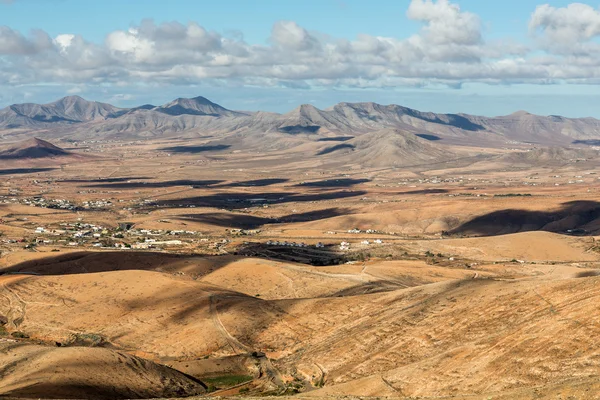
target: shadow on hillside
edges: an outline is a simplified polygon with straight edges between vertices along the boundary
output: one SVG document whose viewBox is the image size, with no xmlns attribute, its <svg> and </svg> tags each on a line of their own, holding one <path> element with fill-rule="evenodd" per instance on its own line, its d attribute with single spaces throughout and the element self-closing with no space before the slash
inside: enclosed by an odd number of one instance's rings
<svg viewBox="0 0 600 400">
<path fill-rule="evenodd" d="M 27 174 L 45 172 L 54 170 L 57 168 L 17 168 L 15 169 L 6 169 L 0 170 L 0 175 L 6 175 Z"/>
<path fill-rule="evenodd" d="M 442 139 L 438 136 L 430 134 L 415 134 L 415 136 L 417 136 L 426 140 L 431 141 L 438 141 Z"/>
<path fill-rule="evenodd" d="M 424 189 L 420 190 L 417 190 L 405 192 L 401 192 L 395 193 L 398 195 L 408 195 L 429 194 L 444 194 L 449 192 L 448 190 L 444 189 Z"/>
<path fill-rule="evenodd" d="M 150 360 L 131 356 L 127 358 L 117 351 L 113 352 L 111 358 L 95 360 L 85 358 L 85 349 L 79 357 L 60 363 L 62 369 L 61 374 L 55 371 L 52 378 L 39 382 L 32 378 L 38 376 L 43 377 L 47 370 L 43 369 L 36 372 L 36 362 L 30 367 L 34 372 L 26 376 L 30 379 L 29 383 L 9 390 L 3 398 L 22 399 L 40 398 L 53 399 L 84 399 L 107 400 L 162 398 L 200 396 L 206 393 L 207 385 L 198 379 L 178 371 L 175 375 L 179 380 L 158 375 L 153 371 L 158 365 L 150 364 Z M 116 374 L 122 373 L 123 379 L 102 377 L 108 367 Z M 144 382 L 145 386 L 136 386 L 131 383 L 131 378 Z M 31 359 L 36 360 L 40 356 L 34 353 Z M 54 355 L 58 361 L 62 359 L 58 355 Z M 11 364 L 12 368 L 20 369 L 16 366 Z"/>
<path fill-rule="evenodd" d="M 319 210 L 302 213 L 296 213 L 277 218 L 260 217 L 246 214 L 230 213 L 207 213 L 183 215 L 176 217 L 181 220 L 204 223 L 221 227 L 243 229 L 256 229 L 268 224 L 286 223 L 309 222 L 349 214 L 347 209 L 330 208 L 329 209 Z"/>
<path fill-rule="evenodd" d="M 380 280 L 376 281 L 368 282 L 358 284 L 341 290 L 337 292 L 331 294 L 326 297 L 347 297 L 358 296 L 368 294 L 380 293 L 393 291 L 401 289 L 404 289 L 408 286 L 398 283 L 394 282 L 390 280 Z"/>
<path fill-rule="evenodd" d="M 254 216 L 245 214 L 236 214 L 230 213 L 219 212 L 215 213 L 206 213 L 182 215 L 178 216 L 177 219 L 187 221 L 208 224 L 226 228 L 249 229 L 255 229 L 267 224 L 275 223 L 278 221 L 270 218 Z"/>
<path fill-rule="evenodd" d="M 329 154 L 339 150 L 348 149 L 354 150 L 355 146 L 351 144 L 347 143 L 343 143 L 326 148 L 316 153 L 317 156 Z"/>
<path fill-rule="evenodd" d="M 178 186 L 186 186 L 201 187 L 213 185 L 223 182 L 223 180 L 172 180 L 174 181 L 152 182 L 122 182 L 87 185 L 84 187 L 97 188 L 126 189 L 141 189 L 146 188 L 150 189 L 157 188 L 168 188 Z"/>
<path fill-rule="evenodd" d="M 236 258 L 231 256 L 215 256 L 205 263 L 200 263 L 199 259 L 204 256 L 198 254 L 186 255 L 141 251 L 104 251 L 98 252 L 82 251 L 45 257 L 40 259 L 25 261 L 12 266 L 0 269 L 0 274 L 15 274 L 19 273 L 37 275 L 63 275 L 132 270 L 138 270 L 168 272 L 176 272 L 183 268 L 188 269 L 192 267 L 196 274 L 205 275 L 232 262 Z"/>
<path fill-rule="evenodd" d="M 260 258 L 285 262 L 291 262 L 314 266 L 320 266 L 339 265 L 347 262 L 346 254 L 336 251 L 336 246 L 329 246 L 322 248 L 316 248 L 315 246 L 299 247 L 281 244 L 255 243 L 248 243 L 238 248 L 238 254 L 242 256 Z"/>
<path fill-rule="evenodd" d="M 289 181 L 289 179 L 281 178 L 270 178 L 266 179 L 261 179 L 244 181 L 227 183 L 216 186 L 220 188 L 231 187 L 262 187 L 269 186 L 277 184 L 285 183 Z"/>
<path fill-rule="evenodd" d="M 338 137 L 328 137 L 320 138 L 316 141 L 321 142 L 344 142 L 350 140 L 354 138 L 353 136 L 340 136 Z"/>
<path fill-rule="evenodd" d="M 279 130 L 280 132 L 293 135 L 298 134 L 313 134 L 317 132 L 321 127 L 320 126 L 312 125 L 305 126 L 303 125 L 293 125 L 295 126 L 290 126 L 280 127 Z"/>
<path fill-rule="evenodd" d="M 206 152 L 223 151 L 229 149 L 232 145 L 226 145 L 222 144 L 212 145 L 206 144 L 208 145 L 190 146 L 179 146 L 167 147 L 159 149 L 159 150 L 167 152 L 178 153 L 183 153 L 194 154 Z"/>
<path fill-rule="evenodd" d="M 310 202 L 341 199 L 356 197 L 365 195 L 367 191 L 339 191 L 333 192 L 302 194 L 285 192 L 257 193 L 216 193 L 211 195 L 176 199 L 159 200 L 149 205 L 166 208 L 188 207 L 192 206 L 197 207 L 206 207 L 232 209 L 241 209 L 256 206 L 297 202 Z"/>
<path fill-rule="evenodd" d="M 588 139 L 590 140 L 576 140 L 571 143 L 574 144 L 580 144 L 592 146 L 600 146 L 600 140 L 592 139 Z"/>
<path fill-rule="evenodd" d="M 491 236 L 531 231 L 543 231 L 575 235 L 594 235 L 600 231 L 600 203 L 592 201 L 570 201 L 562 204 L 560 209 L 552 211 L 534 211 L 514 209 L 500 210 L 474 218 L 448 233 L 452 235 L 464 235 Z"/>
<path fill-rule="evenodd" d="M 447 114 L 443 115 L 448 119 L 444 120 L 440 119 L 438 115 L 434 114 L 425 113 L 419 112 L 415 110 L 408 110 L 407 114 L 416 118 L 426 121 L 438 124 L 455 127 L 465 130 L 470 131 L 478 131 L 485 130 L 485 127 L 482 126 L 471 121 L 467 118 L 463 116 L 456 114 Z"/>
<path fill-rule="evenodd" d="M 68 179 L 62 180 L 59 182 L 74 183 L 97 183 L 95 184 L 104 183 L 113 183 L 128 182 L 134 180 L 148 180 L 153 178 L 147 177 L 121 177 L 117 178 L 109 178 L 87 179 Z"/>
<path fill-rule="evenodd" d="M 318 181 L 308 182 L 304 182 L 299 184 L 293 185 L 299 187 L 329 187 L 334 188 L 349 187 L 363 183 L 370 182 L 370 179 L 360 179 L 344 178 L 342 179 L 334 179 Z"/>
</svg>

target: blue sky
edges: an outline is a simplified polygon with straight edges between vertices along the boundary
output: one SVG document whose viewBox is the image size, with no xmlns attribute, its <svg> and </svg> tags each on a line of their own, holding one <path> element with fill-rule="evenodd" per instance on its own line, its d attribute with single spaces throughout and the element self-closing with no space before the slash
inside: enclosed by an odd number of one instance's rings
<svg viewBox="0 0 600 400">
<path fill-rule="evenodd" d="M 147 103 L 161 104 L 174 98 L 203 95 L 231 109 L 287 111 L 304 102 L 326 107 L 341 101 L 371 101 L 400 104 L 424 110 L 499 115 L 523 109 L 536 113 L 600 117 L 600 110 L 595 105 L 600 98 L 599 71 L 600 1 L 586 2 L 517 0 L 493 1 L 471 0 L 322 0 L 284 1 L 267 0 L 218 2 L 197 0 L 103 0 L 0 0 L 0 106 L 23 101 L 46 102 L 70 94 L 123 106 Z"/>
</svg>

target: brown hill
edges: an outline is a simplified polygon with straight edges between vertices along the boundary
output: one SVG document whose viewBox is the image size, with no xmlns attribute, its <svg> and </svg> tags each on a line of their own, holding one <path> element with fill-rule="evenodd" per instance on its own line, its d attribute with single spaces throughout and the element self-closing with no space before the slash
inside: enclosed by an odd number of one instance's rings
<svg viewBox="0 0 600 400">
<path fill-rule="evenodd" d="M 34 138 L 14 144 L 0 147 L 0 159 L 8 160 L 27 159 L 35 159 L 53 157 L 59 157 L 72 156 L 74 154 L 50 143 L 44 140 L 36 138 Z"/>
<path fill-rule="evenodd" d="M 101 348 L 71 347 L 50 347 L 0 339 L 0 397 L 60 399 L 78 398 L 95 399 L 139 399 L 161 397 L 182 397 L 206 393 L 206 387 L 201 381 L 162 365 L 118 351 Z"/>
<path fill-rule="evenodd" d="M 600 156 L 600 152 L 590 149 L 559 147 L 550 147 L 546 148 L 536 148 L 529 151 L 509 153 L 496 158 L 496 161 L 513 165 L 562 165 L 585 161 L 596 161 Z"/>
<path fill-rule="evenodd" d="M 104 103 L 86 101 L 82 98 L 78 96 L 69 96 L 51 103 L 45 104 L 39 104 L 29 103 L 12 105 L 4 109 L 0 110 L 0 128 L 12 129 L 25 127 L 28 128 L 47 128 L 56 124 L 62 125 L 100 120 L 105 119 L 119 110 L 117 107 Z"/>
<path fill-rule="evenodd" d="M 328 159 L 332 162 L 354 163 L 370 167 L 411 166 L 433 161 L 439 162 L 452 158 L 452 153 L 433 143 L 403 130 L 390 128 L 361 135 L 353 139 L 324 148 L 317 155 Z"/>
<path fill-rule="evenodd" d="M 353 394 L 435 397 L 474 394 L 482 396 L 522 388 L 531 388 L 597 374 L 598 347 L 594 343 L 594 322 L 599 294 L 597 276 L 576 279 L 578 268 L 569 267 L 570 274 L 556 274 L 564 266 L 554 265 L 551 270 L 537 265 L 522 265 L 519 273 L 530 275 L 522 279 L 486 279 L 480 270 L 472 270 L 472 277 L 407 288 L 403 285 L 386 293 L 369 293 L 368 287 L 357 281 L 354 290 L 317 298 L 264 299 L 218 288 L 211 284 L 154 272 L 128 271 L 56 276 L 0 276 L 0 288 L 11 304 L 0 304 L 0 313 L 7 316 L 9 330 L 20 329 L 36 337 L 59 340 L 75 331 L 100 332 L 114 345 L 166 358 L 200 358 L 207 355 L 227 356 L 263 350 L 282 375 L 330 386 L 329 394 L 336 394 L 336 384 L 354 384 Z M 396 266 L 371 270 L 371 264 L 333 267 L 312 273 L 338 274 L 341 279 L 365 277 L 365 273 L 378 275 L 391 280 Z M 370 377 L 386 384 L 364 391 L 361 379 Z M 233 276 L 247 274 L 244 268 L 233 268 L 229 282 L 238 285 Z M 269 280 L 259 275 L 265 286 L 249 288 L 257 291 L 271 287 Z M 493 264 L 487 270 L 501 273 L 506 267 Z M 301 282 L 298 275 L 287 282 L 297 288 Z M 215 275 L 215 280 L 225 282 L 224 277 Z"/>
</svg>

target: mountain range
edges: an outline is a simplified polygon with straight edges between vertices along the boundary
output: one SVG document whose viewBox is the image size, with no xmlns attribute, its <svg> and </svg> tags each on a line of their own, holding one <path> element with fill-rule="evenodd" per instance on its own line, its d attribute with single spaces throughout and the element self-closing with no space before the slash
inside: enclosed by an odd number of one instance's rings
<svg viewBox="0 0 600 400">
<path fill-rule="evenodd" d="M 13 140 L 36 136 L 77 140 L 94 139 L 127 139 L 149 137 L 195 137 L 203 135 L 234 134 L 279 137 L 290 137 L 333 138 L 343 135 L 360 136 L 367 133 L 390 129 L 401 130 L 418 136 L 429 141 L 442 141 L 455 144 L 470 144 L 501 146 L 522 143 L 559 146 L 572 145 L 581 146 L 600 145 L 600 120 L 592 118 L 569 118 L 557 116 L 540 116 L 521 111 L 505 116 L 487 117 L 464 114 L 443 114 L 423 112 L 397 105 L 382 105 L 375 103 L 349 103 L 343 102 L 324 110 L 305 104 L 285 114 L 266 112 L 246 112 L 229 110 L 203 97 L 183 98 L 158 106 L 148 104 L 132 108 L 119 108 L 109 104 L 84 100 L 78 96 L 69 96 L 48 104 L 15 104 L 0 110 L 0 137 Z"/>
</svg>

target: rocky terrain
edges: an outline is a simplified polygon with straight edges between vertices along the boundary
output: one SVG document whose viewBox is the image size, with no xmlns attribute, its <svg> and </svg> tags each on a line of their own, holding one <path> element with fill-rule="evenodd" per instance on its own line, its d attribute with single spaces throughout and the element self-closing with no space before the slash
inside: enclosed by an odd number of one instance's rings
<svg viewBox="0 0 600 400">
<path fill-rule="evenodd" d="M 19 104 L 10 106 L 0 111 L 0 125 L 4 136 L 43 134 L 49 137 L 68 137 L 72 139 L 130 139 L 138 137 L 153 137 L 190 135 L 194 137 L 203 132 L 224 135 L 244 131 L 247 135 L 273 132 L 296 135 L 325 137 L 341 133 L 357 135 L 391 128 L 422 135 L 430 140 L 439 140 L 463 144 L 477 143 L 497 146 L 513 142 L 530 143 L 541 145 L 572 145 L 587 146 L 597 144 L 600 137 L 600 121 L 592 118 L 580 118 L 574 119 L 557 116 L 538 116 L 523 112 L 494 118 L 461 114 L 440 114 L 419 111 L 396 105 L 382 105 L 374 103 L 340 103 L 323 111 L 307 103 L 285 114 L 262 112 L 240 112 L 229 110 L 202 97 L 188 99 L 180 98 L 161 106 L 145 105 L 128 109 L 121 109 L 108 104 L 87 101 L 77 96 L 70 96 L 48 104 Z"/>
<path fill-rule="evenodd" d="M 286 114 L 230 111 L 202 97 L 124 109 L 71 97 L 50 104 L 10 106 L 0 114 L 0 398 L 127 399 L 248 396 L 308 399 L 371 396 L 405 399 L 593 399 L 598 389 L 600 360 L 598 302 L 600 295 L 600 188 L 596 120 L 533 116 L 523 112 L 496 118 L 426 113 L 394 105 L 344 102 L 324 111 L 305 104 Z"/>
</svg>

